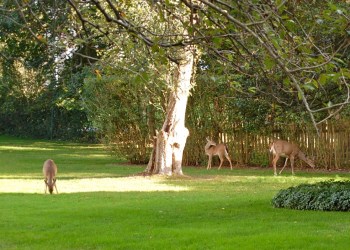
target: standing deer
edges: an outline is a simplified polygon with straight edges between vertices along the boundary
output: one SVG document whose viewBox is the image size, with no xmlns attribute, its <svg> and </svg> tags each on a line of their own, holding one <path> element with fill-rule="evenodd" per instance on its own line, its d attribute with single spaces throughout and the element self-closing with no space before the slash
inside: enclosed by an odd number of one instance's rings
<svg viewBox="0 0 350 250">
<path fill-rule="evenodd" d="M 56 185 L 56 181 L 57 167 L 53 160 L 49 159 L 45 161 L 43 167 L 43 172 L 45 179 L 44 178 L 45 186 L 45 192 L 46 194 L 48 188 L 51 195 L 53 192 L 53 188 L 55 187 L 57 195 L 58 193 L 57 187 Z"/>
<path fill-rule="evenodd" d="M 218 155 L 220 159 L 220 165 L 218 169 L 220 169 L 224 161 L 224 157 L 226 157 L 228 160 L 229 161 L 231 170 L 232 170 L 232 165 L 231 160 L 228 154 L 228 150 L 226 145 L 222 143 L 218 144 L 208 138 L 205 139 L 207 139 L 207 143 L 205 146 L 205 152 L 209 157 L 207 169 L 211 169 L 212 161 L 212 156 L 214 155 Z"/>
<path fill-rule="evenodd" d="M 270 153 L 271 151 L 274 157 L 273 162 L 274 173 L 275 177 L 277 175 L 276 168 L 276 164 L 278 160 L 281 156 L 286 158 L 285 163 L 279 174 L 281 174 L 284 168 L 286 167 L 288 159 L 290 159 L 291 167 L 292 171 L 292 175 L 294 175 L 294 161 L 295 157 L 297 157 L 305 162 L 313 168 L 315 167 L 314 162 L 310 159 L 306 157 L 304 153 L 300 150 L 298 146 L 294 144 L 287 141 L 281 140 L 275 140 L 270 146 Z"/>
</svg>

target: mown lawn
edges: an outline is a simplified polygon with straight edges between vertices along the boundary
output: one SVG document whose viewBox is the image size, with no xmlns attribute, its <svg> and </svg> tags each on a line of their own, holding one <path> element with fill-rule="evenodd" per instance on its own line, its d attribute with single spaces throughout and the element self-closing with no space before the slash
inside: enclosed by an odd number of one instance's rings
<svg viewBox="0 0 350 250">
<path fill-rule="evenodd" d="M 292 177 L 288 168 L 281 177 L 274 177 L 271 169 L 223 169 L 219 172 L 216 168 L 208 171 L 204 168 L 184 167 L 184 171 L 187 176 L 182 178 L 169 178 L 129 176 L 142 171 L 146 167 L 128 165 L 121 159 L 111 156 L 99 145 L 91 145 L 61 142 L 38 141 L 0 136 L 0 249 L 190 249 L 350 249 L 350 213 L 338 212 L 300 211 L 284 209 L 276 209 L 271 206 L 271 199 L 280 189 L 306 182 L 315 182 L 330 179 L 349 179 L 349 173 L 296 172 L 296 176 Z M 60 193 L 56 195 L 44 195 L 44 185 L 41 170 L 43 162 L 48 158 L 54 159 L 59 167 L 57 185 Z"/>
</svg>

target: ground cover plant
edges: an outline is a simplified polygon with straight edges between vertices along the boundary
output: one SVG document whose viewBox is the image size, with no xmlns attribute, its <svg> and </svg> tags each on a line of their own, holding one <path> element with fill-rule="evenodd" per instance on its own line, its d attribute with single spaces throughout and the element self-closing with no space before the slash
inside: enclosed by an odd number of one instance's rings
<svg viewBox="0 0 350 250">
<path fill-rule="evenodd" d="M 325 181 L 313 184 L 303 184 L 283 190 L 282 190 L 276 194 L 272 201 L 273 205 L 278 208 L 289 208 L 303 210 L 313 210 L 336 211 L 350 211 L 350 181 Z"/>
<path fill-rule="evenodd" d="M 145 166 L 128 165 L 124 161 L 108 154 L 101 145 L 95 145 L 15 139 L 10 137 L 0 136 L 0 249 L 41 249 L 49 247 L 55 249 L 257 249 L 338 249 L 348 249 L 350 241 L 349 213 L 276 209 L 271 204 L 271 199 L 282 189 L 306 183 L 315 183 L 332 179 L 337 180 L 349 180 L 349 173 L 330 173 L 298 171 L 296 176 L 292 176 L 286 170 L 283 176 L 274 177 L 271 168 L 235 168 L 231 171 L 227 167 L 217 171 L 217 166 L 208 171 L 204 167 L 184 167 L 185 177 L 179 178 L 168 178 L 133 176 L 143 170 Z M 44 184 L 41 172 L 42 163 L 48 158 L 53 158 L 59 166 L 57 185 L 60 194 L 44 195 Z"/>
</svg>

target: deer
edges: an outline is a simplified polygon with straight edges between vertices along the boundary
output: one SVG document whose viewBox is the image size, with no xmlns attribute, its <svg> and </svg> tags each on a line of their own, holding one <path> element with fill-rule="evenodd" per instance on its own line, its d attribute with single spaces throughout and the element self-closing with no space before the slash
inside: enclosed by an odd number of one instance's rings
<svg viewBox="0 0 350 250">
<path fill-rule="evenodd" d="M 43 170 L 45 186 L 45 195 L 47 192 L 47 188 L 49 191 L 51 195 L 53 192 L 54 186 L 56 190 L 57 195 L 58 193 L 56 183 L 57 167 L 53 160 L 49 159 L 45 161 L 43 165 Z"/>
<path fill-rule="evenodd" d="M 294 175 L 294 159 L 297 157 L 305 162 L 313 168 L 315 168 L 315 166 L 314 162 L 303 153 L 296 144 L 283 140 L 276 140 L 270 144 L 270 151 L 273 155 L 274 157 L 272 163 L 273 163 L 274 175 L 277 176 L 276 168 L 276 164 L 278 160 L 281 156 L 286 158 L 284 165 L 279 173 L 280 175 L 285 167 L 286 167 L 288 159 L 290 160 L 291 165 L 292 175 Z"/>
<path fill-rule="evenodd" d="M 212 156 L 218 155 L 220 159 L 220 164 L 218 169 L 220 169 L 224 161 L 224 157 L 226 157 L 230 164 L 231 171 L 232 169 L 232 165 L 231 160 L 228 153 L 228 149 L 226 145 L 222 143 L 218 144 L 215 143 L 215 142 L 208 138 L 206 138 L 207 142 L 207 143 L 205 146 L 205 152 L 209 157 L 208 163 L 207 170 L 211 169 L 212 161 Z"/>
</svg>

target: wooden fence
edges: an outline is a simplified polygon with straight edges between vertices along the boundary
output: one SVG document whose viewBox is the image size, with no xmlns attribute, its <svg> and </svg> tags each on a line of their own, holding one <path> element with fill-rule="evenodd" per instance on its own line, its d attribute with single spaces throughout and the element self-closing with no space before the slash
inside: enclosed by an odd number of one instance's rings
<svg viewBox="0 0 350 250">
<path fill-rule="evenodd" d="M 239 130 L 229 133 L 218 133 L 215 139 L 220 142 L 227 143 L 232 160 L 240 165 L 257 166 L 270 166 L 271 158 L 269 151 L 269 145 L 275 139 L 284 139 L 298 144 L 303 152 L 314 159 L 317 167 L 321 169 L 333 170 L 340 169 L 350 169 L 350 122 L 338 122 L 336 123 L 329 123 L 325 124 L 320 127 L 320 137 L 316 134 L 313 128 L 303 128 L 292 126 L 280 128 L 276 128 L 271 131 L 260 134 L 254 134 L 243 132 Z M 206 143 L 205 134 L 196 133 L 189 136 L 184 155 L 183 165 L 199 165 L 204 166 L 207 162 L 207 157 L 204 152 L 204 146 Z M 307 164 L 297 160 L 296 165 L 300 168 Z"/>
</svg>

